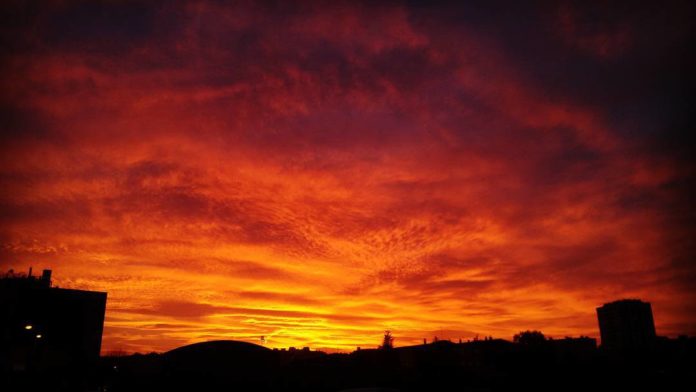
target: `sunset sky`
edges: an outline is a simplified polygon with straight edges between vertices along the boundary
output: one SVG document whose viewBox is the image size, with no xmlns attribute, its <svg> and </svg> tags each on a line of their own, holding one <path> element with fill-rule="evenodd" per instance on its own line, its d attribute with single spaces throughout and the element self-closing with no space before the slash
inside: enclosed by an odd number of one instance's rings
<svg viewBox="0 0 696 392">
<path fill-rule="evenodd" d="M 456 5 L 421 2 L 185 2 L 3 1 L 0 7 L 0 272 L 53 269 L 56 286 L 109 292 L 102 351 L 164 351 L 189 343 L 217 339 L 236 339 L 278 347 L 348 350 L 379 345 L 384 329 L 392 330 L 397 347 L 433 338 L 470 339 L 478 335 L 509 339 L 519 330 L 538 329 L 551 336 L 599 335 L 595 307 L 620 298 L 640 298 L 652 303 L 658 335 L 696 334 L 696 236 L 694 138 L 692 115 L 694 8 L 689 2 L 567 2 L 471 2 Z"/>
</svg>

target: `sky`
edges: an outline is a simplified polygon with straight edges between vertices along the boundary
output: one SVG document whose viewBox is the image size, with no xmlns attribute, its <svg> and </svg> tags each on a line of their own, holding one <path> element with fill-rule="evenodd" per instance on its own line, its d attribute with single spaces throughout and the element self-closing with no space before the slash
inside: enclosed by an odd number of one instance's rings
<svg viewBox="0 0 696 392">
<path fill-rule="evenodd" d="M 264 345 L 346 351 L 380 345 L 384 330 L 391 330 L 397 346 L 421 343 L 424 338 L 467 339 L 486 336 L 508 339 L 521 330 L 536 329 L 550 336 L 599 336 L 595 308 L 622 297 L 651 301 L 658 335 L 696 334 L 695 155 L 692 115 L 694 8 L 689 2 L 331 2 L 242 2 L 8 1 L 0 5 L 0 272 L 52 269 L 56 286 L 108 292 L 102 351 L 151 352 L 207 340 L 236 339 Z"/>
</svg>

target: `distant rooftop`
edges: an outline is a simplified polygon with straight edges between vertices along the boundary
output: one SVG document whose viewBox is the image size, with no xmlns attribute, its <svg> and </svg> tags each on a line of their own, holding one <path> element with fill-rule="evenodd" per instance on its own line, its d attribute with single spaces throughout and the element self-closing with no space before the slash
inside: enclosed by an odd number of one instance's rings
<svg viewBox="0 0 696 392">
<path fill-rule="evenodd" d="M 621 299 L 615 301 L 603 304 L 601 307 L 610 306 L 618 306 L 624 304 L 644 304 L 649 303 L 638 299 Z"/>
<path fill-rule="evenodd" d="M 30 268 L 28 273 L 17 273 L 12 269 L 0 277 L 0 287 L 27 288 L 51 288 L 51 277 L 52 271 L 49 269 L 43 269 L 41 276 L 34 276 L 32 273 L 32 268 Z"/>
</svg>

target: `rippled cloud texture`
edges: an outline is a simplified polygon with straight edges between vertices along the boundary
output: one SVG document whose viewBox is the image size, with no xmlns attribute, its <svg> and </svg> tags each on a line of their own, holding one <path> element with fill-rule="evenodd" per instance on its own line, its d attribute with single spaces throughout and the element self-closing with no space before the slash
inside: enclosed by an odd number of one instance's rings
<svg viewBox="0 0 696 392">
<path fill-rule="evenodd" d="M 540 329 L 551 336 L 598 335 L 594 307 L 618 298 L 637 297 L 652 302 L 659 335 L 696 334 L 694 221 L 694 148 L 687 91 L 695 65 L 687 48 L 693 40 L 693 7 L 686 3 L 643 5 L 637 3 L 516 5 L 475 2 L 459 6 L 393 2 L 222 3 L 218 2 L 46 2 L 39 5 L 9 1 L 2 4 L 0 231 L 2 271 L 52 268 L 58 286 L 109 291 L 103 350 L 158 351 L 209 339 L 236 339 L 260 343 L 261 335 L 270 347 L 303 346 L 344 350 L 378 345 L 383 329 L 393 329 L 397 346 L 433 338 L 470 339 L 478 334 L 508 338 L 522 329 Z"/>
</svg>

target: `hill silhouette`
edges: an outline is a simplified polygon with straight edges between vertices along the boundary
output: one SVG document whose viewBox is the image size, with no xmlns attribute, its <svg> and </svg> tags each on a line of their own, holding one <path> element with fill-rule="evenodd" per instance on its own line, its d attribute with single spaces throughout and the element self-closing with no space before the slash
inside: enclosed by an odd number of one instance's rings
<svg viewBox="0 0 696 392">
<path fill-rule="evenodd" d="M 138 354 L 122 357 L 105 357 L 102 361 L 102 376 L 111 391 L 146 391 L 161 390 L 174 391 L 215 390 L 221 388 L 232 390 L 280 390 L 288 389 L 288 383 L 295 383 L 293 374 L 308 375 L 303 370 L 307 363 L 327 356 L 322 352 L 303 350 L 273 350 L 248 342 L 229 340 L 216 340 L 186 345 L 161 354 Z"/>
<path fill-rule="evenodd" d="M 230 340 L 219 340 L 196 343 L 176 348 L 162 354 L 163 358 L 171 363 L 185 364 L 189 364 L 193 366 L 199 366 L 203 363 L 236 362 L 247 362 L 270 360 L 273 356 L 273 351 L 267 348 L 247 342 Z"/>
<path fill-rule="evenodd" d="M 162 360 L 168 370 L 175 372 L 199 372 L 207 375 L 216 374 L 237 375 L 237 373 L 261 372 L 272 367 L 277 363 L 276 356 L 273 351 L 261 346 L 246 342 L 229 340 L 219 340 L 192 344 L 174 349 L 162 354 Z"/>
<path fill-rule="evenodd" d="M 276 373 L 279 365 L 278 356 L 273 350 L 247 342 L 228 340 L 220 340 L 197 343 L 180 347 L 161 354 L 153 354 L 128 357 L 125 361 L 121 360 L 115 365 L 117 370 L 117 380 L 127 380 L 127 390 L 163 390 L 176 391 L 208 389 L 222 386 L 252 390 L 263 389 L 267 387 L 265 375 Z"/>
<path fill-rule="evenodd" d="M 262 346 L 247 342 L 232 340 L 216 340 L 212 341 L 201 342 L 179 347 L 163 353 L 162 355 L 170 357 L 185 356 L 194 356 L 204 354 L 209 355 L 212 353 L 223 353 L 232 354 L 245 353 L 249 354 L 254 353 L 268 353 L 273 351 Z"/>
</svg>

